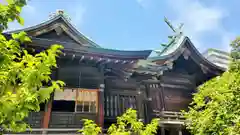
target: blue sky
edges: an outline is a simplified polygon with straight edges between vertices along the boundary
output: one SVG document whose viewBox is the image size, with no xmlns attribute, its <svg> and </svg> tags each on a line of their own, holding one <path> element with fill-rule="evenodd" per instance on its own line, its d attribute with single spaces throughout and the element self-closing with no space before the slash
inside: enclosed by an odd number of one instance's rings
<svg viewBox="0 0 240 135">
<path fill-rule="evenodd" d="M 22 16 L 25 20 L 25 27 L 34 25 L 47 20 L 50 13 L 54 12 L 58 9 L 63 9 L 71 18 L 73 23 L 79 31 L 103 47 L 117 49 L 132 50 L 155 49 L 160 48 L 160 43 L 163 43 L 167 41 L 167 37 L 171 32 L 163 20 L 165 15 L 174 24 L 184 23 L 184 31 L 185 35 L 189 36 L 194 44 L 201 52 L 209 48 L 215 48 L 223 50 L 229 50 L 228 43 L 238 35 L 239 29 L 238 25 L 240 21 L 238 17 L 240 1 L 238 0 L 231 0 L 231 2 L 227 2 L 226 0 L 100 0 L 31 0 L 26 7 L 23 8 Z M 21 26 L 15 23 L 10 23 L 9 30 L 21 28 Z"/>
</svg>

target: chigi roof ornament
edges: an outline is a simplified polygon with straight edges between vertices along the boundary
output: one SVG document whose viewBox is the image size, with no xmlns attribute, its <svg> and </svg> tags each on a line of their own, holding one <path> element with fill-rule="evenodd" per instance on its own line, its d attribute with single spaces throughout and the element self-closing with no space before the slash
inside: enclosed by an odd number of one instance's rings
<svg viewBox="0 0 240 135">
<path fill-rule="evenodd" d="M 166 24 L 167 24 L 174 33 L 172 36 L 168 36 L 168 41 L 169 39 L 168 43 L 161 44 L 164 48 L 160 50 L 153 50 L 159 55 L 161 55 L 166 49 L 167 48 L 178 43 L 179 39 L 183 36 L 183 30 L 182 32 L 183 23 L 181 23 L 179 27 L 175 28 L 173 26 L 170 22 L 165 16 L 164 19 L 164 20 Z"/>
<path fill-rule="evenodd" d="M 59 15 L 61 15 L 66 19 L 68 20 L 66 21 L 71 21 L 71 19 L 68 14 L 65 14 L 67 13 L 63 10 L 56 10 L 56 12 L 50 14 L 49 17 L 51 19 Z"/>
</svg>

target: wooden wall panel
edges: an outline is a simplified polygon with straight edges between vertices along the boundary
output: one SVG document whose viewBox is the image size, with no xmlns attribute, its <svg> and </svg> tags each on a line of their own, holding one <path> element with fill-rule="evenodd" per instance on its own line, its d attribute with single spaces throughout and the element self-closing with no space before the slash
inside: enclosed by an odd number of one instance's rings
<svg viewBox="0 0 240 135">
<path fill-rule="evenodd" d="M 166 108 L 166 111 L 180 111 L 186 109 L 187 109 L 188 106 L 192 99 L 191 94 L 192 93 L 187 92 L 183 90 L 173 89 L 168 89 L 170 88 L 166 89 L 165 87 L 164 92 L 164 100 Z"/>
<path fill-rule="evenodd" d="M 196 87 L 195 81 L 193 77 L 189 75 L 177 73 L 169 72 L 165 74 L 161 78 L 161 84 L 163 88 L 164 92 L 163 91 L 164 96 L 164 100 L 166 107 L 166 111 L 178 111 L 187 109 L 189 104 L 192 100 L 192 93 L 195 91 Z"/>
</svg>

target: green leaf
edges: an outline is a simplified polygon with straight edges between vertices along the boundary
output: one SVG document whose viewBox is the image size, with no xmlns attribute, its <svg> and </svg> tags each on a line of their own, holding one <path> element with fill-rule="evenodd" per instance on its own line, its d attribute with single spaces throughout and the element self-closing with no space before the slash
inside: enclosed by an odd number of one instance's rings
<svg viewBox="0 0 240 135">
<path fill-rule="evenodd" d="M 19 6 L 14 7 L 16 8 L 17 12 L 19 12 L 20 13 L 22 8 Z"/>
<path fill-rule="evenodd" d="M 30 38 L 26 36 L 25 38 L 24 36 L 24 42 L 32 42 Z"/>
<path fill-rule="evenodd" d="M 19 35 L 14 33 L 12 35 L 13 40 L 14 39 L 18 39 L 19 37 Z"/>
<path fill-rule="evenodd" d="M 19 16 L 16 18 L 19 24 L 24 25 L 24 19 L 21 17 Z"/>
<path fill-rule="evenodd" d="M 8 4 L 13 4 L 14 2 L 14 0 L 6 0 Z"/>
<path fill-rule="evenodd" d="M 4 37 L 1 33 L 0 36 L 0 41 L 6 41 L 5 35 Z"/>
</svg>

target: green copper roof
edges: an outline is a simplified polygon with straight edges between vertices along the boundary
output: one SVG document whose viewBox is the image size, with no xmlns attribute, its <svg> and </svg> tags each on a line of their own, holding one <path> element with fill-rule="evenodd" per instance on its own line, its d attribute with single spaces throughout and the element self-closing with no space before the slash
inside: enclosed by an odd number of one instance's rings
<svg viewBox="0 0 240 135">
<path fill-rule="evenodd" d="M 132 59 L 147 59 L 150 54 L 153 51 L 151 50 L 146 50 L 130 51 L 118 50 L 102 48 L 91 47 L 83 46 L 79 46 L 79 45 L 75 43 L 71 43 L 58 41 L 47 39 L 38 38 L 32 37 L 32 44 L 46 46 L 48 46 L 52 44 L 60 44 L 64 46 L 64 50 L 73 52 L 74 53 L 80 53 L 86 55 L 91 55 L 107 57 L 115 58 Z"/>
<path fill-rule="evenodd" d="M 182 43 L 185 38 L 185 36 L 183 36 L 179 37 L 179 38 L 175 43 L 170 45 L 163 50 L 159 56 L 164 56 L 168 55 L 172 53 L 180 47 Z"/>
</svg>

